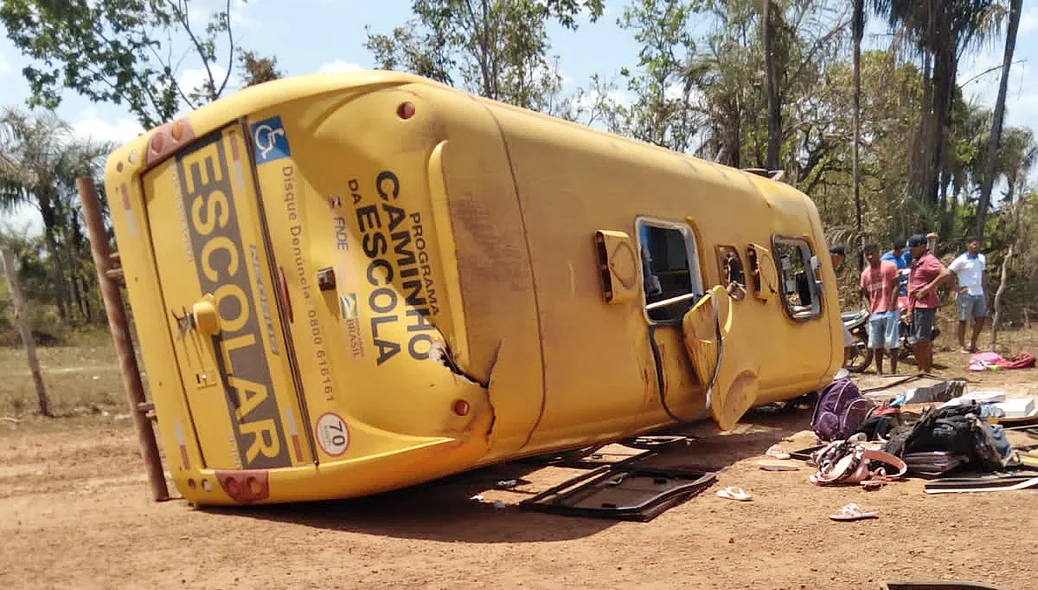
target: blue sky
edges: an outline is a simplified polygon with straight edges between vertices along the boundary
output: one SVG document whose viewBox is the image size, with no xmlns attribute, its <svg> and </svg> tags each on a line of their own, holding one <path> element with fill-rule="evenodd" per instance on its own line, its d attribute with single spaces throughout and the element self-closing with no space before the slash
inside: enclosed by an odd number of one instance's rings
<svg viewBox="0 0 1038 590">
<path fill-rule="evenodd" d="M 370 54 L 363 48 L 366 24 L 375 32 L 387 32 L 410 17 L 410 0 L 248 0 L 232 0 L 236 36 L 240 45 L 264 55 L 276 55 L 280 70 L 292 75 L 339 69 L 367 68 L 373 65 Z M 556 27 L 551 29 L 552 55 L 557 55 L 567 92 L 587 84 L 591 74 L 599 73 L 608 79 L 616 75 L 622 66 L 635 66 L 639 47 L 629 32 L 617 27 L 616 21 L 627 1 L 607 0 L 606 15 L 594 24 L 584 22 L 576 33 Z M 1038 132 L 1038 7 L 1025 3 L 1016 53 L 1009 90 L 1007 124 L 1030 127 Z M 91 102 L 68 91 L 57 113 L 83 135 L 101 140 L 124 141 L 142 131 L 134 119 L 124 108 Z M 28 63 L 4 35 L 0 40 L 0 106 L 23 106 L 29 93 L 20 71 Z M 1003 39 L 997 39 L 961 65 L 959 80 L 963 82 L 1000 63 Z M 965 88 L 967 95 L 990 105 L 994 103 L 999 79 L 997 71 L 971 81 Z M 28 223 L 39 227 L 38 213 L 25 209 L 0 221 L 17 229 Z M 181 73 L 183 80 L 198 79 L 197 64 L 185 63 Z M 192 0 L 192 6 L 217 5 L 216 0 Z M 886 40 L 873 36 L 866 44 L 883 45 Z M 869 29 L 880 30 L 880 22 Z"/>
</svg>

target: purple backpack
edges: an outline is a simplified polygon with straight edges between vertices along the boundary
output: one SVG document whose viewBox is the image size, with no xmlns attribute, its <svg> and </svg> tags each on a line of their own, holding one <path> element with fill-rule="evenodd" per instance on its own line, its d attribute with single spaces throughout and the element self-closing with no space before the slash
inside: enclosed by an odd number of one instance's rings
<svg viewBox="0 0 1038 590">
<path fill-rule="evenodd" d="M 856 385 L 848 378 L 841 378 L 834 381 L 822 389 L 811 420 L 811 428 L 823 442 L 848 438 L 855 433 L 868 416 L 872 403 L 861 395 Z"/>
</svg>

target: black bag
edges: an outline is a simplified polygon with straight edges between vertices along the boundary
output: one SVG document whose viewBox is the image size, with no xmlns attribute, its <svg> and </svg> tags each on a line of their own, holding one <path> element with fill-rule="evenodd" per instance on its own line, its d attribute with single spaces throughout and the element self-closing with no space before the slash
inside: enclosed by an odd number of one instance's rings
<svg viewBox="0 0 1038 590">
<path fill-rule="evenodd" d="M 965 457 L 970 467 L 985 471 L 998 471 L 1012 463 L 1013 453 L 999 427 L 991 425 L 980 419 L 981 411 L 980 404 L 975 401 L 954 406 L 928 408 L 917 423 L 895 428 L 884 448 L 886 452 L 902 458 L 912 453 L 944 452 Z"/>
</svg>

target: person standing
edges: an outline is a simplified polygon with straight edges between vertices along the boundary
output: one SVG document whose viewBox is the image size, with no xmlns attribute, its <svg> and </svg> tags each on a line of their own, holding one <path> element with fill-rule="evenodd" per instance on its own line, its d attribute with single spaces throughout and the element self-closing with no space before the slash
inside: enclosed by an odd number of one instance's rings
<svg viewBox="0 0 1038 590">
<path fill-rule="evenodd" d="M 903 251 L 907 240 L 900 237 L 895 239 L 892 245 L 892 249 L 882 254 L 879 260 L 889 261 L 895 264 L 898 270 L 909 268 L 911 263 L 911 258 L 908 252 Z"/>
<path fill-rule="evenodd" d="M 911 258 L 909 253 L 903 250 L 907 241 L 904 238 L 900 237 L 894 240 L 891 250 L 882 254 L 880 260 L 885 261 L 889 261 L 895 264 L 898 272 L 899 292 L 900 296 L 907 296 L 906 279 L 900 271 L 909 269 L 911 265 Z"/>
<path fill-rule="evenodd" d="M 952 274 L 928 249 L 926 235 L 915 234 L 908 239 L 909 252 L 913 258 L 908 283 L 908 304 L 912 320 L 912 331 L 910 337 L 919 370 L 924 373 L 929 373 L 932 367 L 933 354 L 932 343 L 932 336 L 935 314 L 941 303 L 936 291 L 937 287 L 950 278 Z"/>
<path fill-rule="evenodd" d="M 958 330 L 957 334 L 961 352 L 967 353 L 976 351 L 978 337 L 983 328 L 987 314 L 986 295 L 986 256 L 980 252 L 980 242 L 978 238 L 971 236 L 966 238 L 966 251 L 956 257 L 949 266 L 949 270 L 957 274 L 959 291 L 956 298 L 959 317 Z M 965 339 L 967 324 L 972 321 L 972 331 L 969 348 L 966 347 Z"/>
<path fill-rule="evenodd" d="M 899 338 L 899 319 L 896 307 L 896 294 L 899 287 L 897 267 L 894 262 L 880 259 L 879 249 L 876 244 L 871 243 L 864 246 L 863 254 L 867 264 L 860 277 L 861 294 L 868 304 L 870 315 L 868 322 L 868 347 L 873 350 L 876 361 L 877 374 L 883 375 L 883 363 L 884 349 L 889 352 L 892 375 L 897 373 Z"/>
</svg>

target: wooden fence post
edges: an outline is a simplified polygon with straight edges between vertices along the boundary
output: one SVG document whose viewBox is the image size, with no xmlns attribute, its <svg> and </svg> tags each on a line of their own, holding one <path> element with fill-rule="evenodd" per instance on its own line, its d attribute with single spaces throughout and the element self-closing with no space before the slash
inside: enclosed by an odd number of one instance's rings
<svg viewBox="0 0 1038 590">
<path fill-rule="evenodd" d="M 82 204 L 84 220 L 88 232 L 94 263 L 114 345 L 119 360 L 123 384 L 133 419 L 153 496 L 157 502 L 170 499 L 153 426 L 144 409 L 146 400 L 121 294 L 118 285 L 109 274 L 111 263 L 107 234 L 102 221 L 101 208 L 93 179 L 89 177 L 77 178 L 76 184 Z"/>
<path fill-rule="evenodd" d="M 0 244 L 0 252 L 14 311 L 15 320 L 27 353 L 28 362 L 37 393 L 40 414 L 47 417 L 51 417 L 50 407 L 40 368 L 33 336 L 25 314 L 24 303 L 17 276 L 17 270 L 13 253 L 6 244 Z"/>
</svg>

